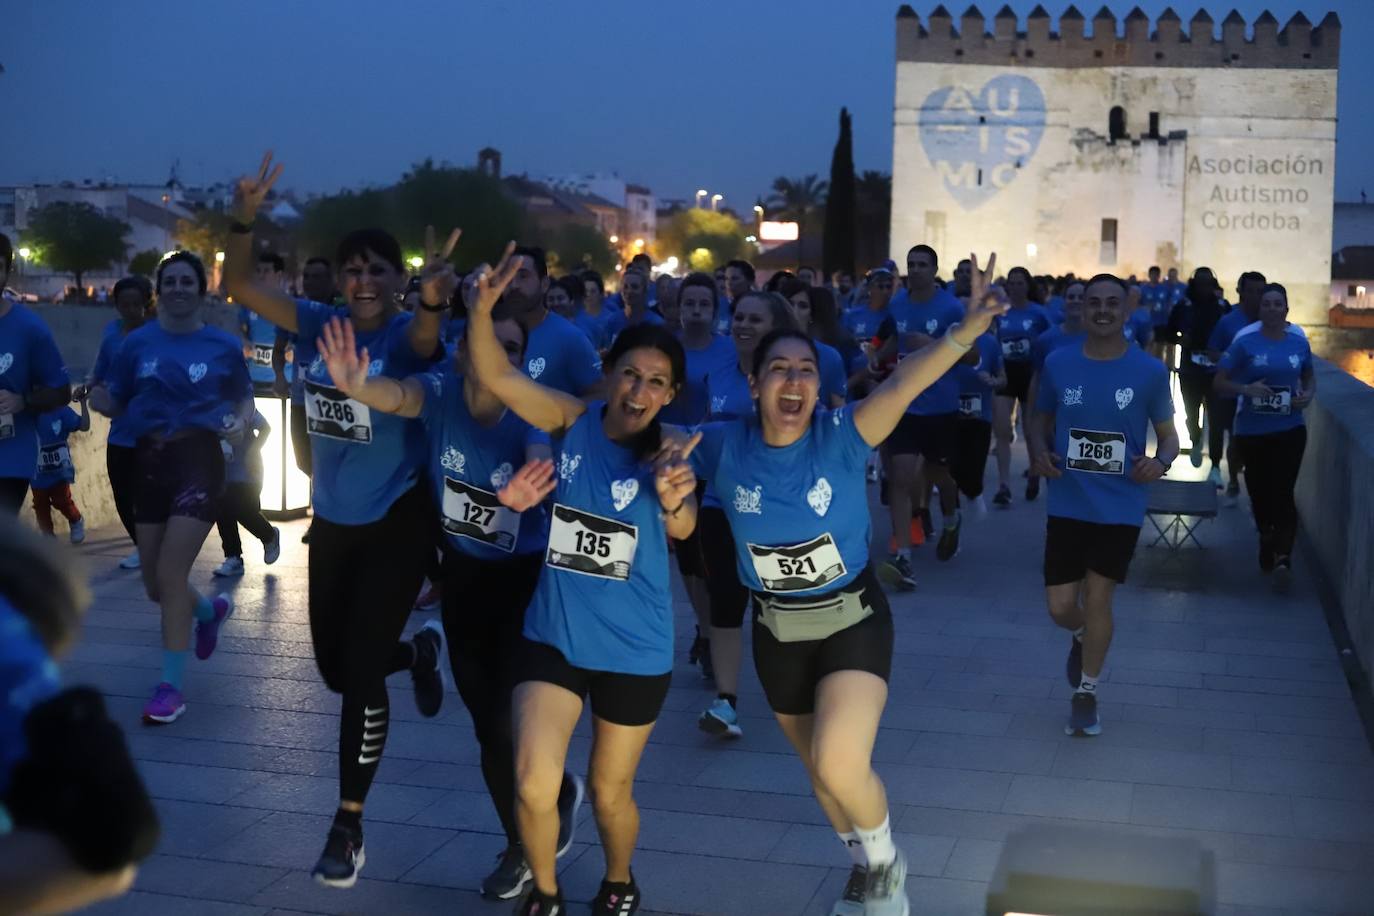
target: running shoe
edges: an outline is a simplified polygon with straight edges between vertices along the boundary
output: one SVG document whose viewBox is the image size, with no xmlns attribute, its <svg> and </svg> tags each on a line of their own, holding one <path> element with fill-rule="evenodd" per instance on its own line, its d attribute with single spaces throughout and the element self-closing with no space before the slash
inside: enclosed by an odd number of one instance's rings
<svg viewBox="0 0 1374 916">
<path fill-rule="evenodd" d="M 919 515 L 921 523 L 922 539 L 922 544 L 926 540 L 934 537 L 935 532 L 930 511 L 928 507 L 919 509 Z M 915 541 L 913 537 L 913 545 L 915 545 Z"/>
<path fill-rule="evenodd" d="M 895 860 L 888 864 L 869 868 L 866 878 L 864 909 L 865 916 L 908 916 L 910 908 L 905 886 L 907 871 L 907 862 L 901 850 L 897 848 Z"/>
<path fill-rule="evenodd" d="M 909 525 L 909 530 L 911 545 L 913 547 L 919 547 L 925 544 L 927 537 L 924 523 L 918 519 L 912 519 Z"/>
<path fill-rule="evenodd" d="M 947 562 L 959 554 L 960 524 L 953 527 L 945 527 L 937 544 L 936 557 L 939 562 Z"/>
<path fill-rule="evenodd" d="M 185 711 L 186 705 L 181 691 L 169 683 L 161 682 L 155 688 L 153 694 L 144 707 L 142 716 L 145 723 L 152 724 L 168 724 L 177 720 Z"/>
<path fill-rule="evenodd" d="M 1197 440 L 1198 437 L 1193 437 L 1193 443 L 1190 449 L 1190 462 L 1194 468 L 1201 468 L 1203 461 L 1203 447 Z"/>
<path fill-rule="evenodd" d="M 913 591 L 917 585 L 909 558 L 899 553 L 894 553 L 878 565 L 877 573 L 880 579 L 885 584 L 900 591 Z"/>
<path fill-rule="evenodd" d="M 737 711 L 725 698 L 719 697 L 700 715 L 698 723 L 700 729 L 710 734 L 720 737 L 738 738 L 742 736 L 742 730 L 739 725 Z"/>
<path fill-rule="evenodd" d="M 1280 594 L 1287 594 L 1291 587 L 1291 560 L 1289 555 L 1275 555 L 1273 574 L 1273 589 Z"/>
<path fill-rule="evenodd" d="M 591 911 L 594 916 L 631 916 L 639 910 L 640 902 L 640 892 L 631 875 L 631 881 L 622 883 L 603 881 L 597 894 L 592 903 Z"/>
<path fill-rule="evenodd" d="M 1005 509 L 1010 507 L 1012 499 L 1010 490 L 1008 486 L 1002 484 L 993 499 L 993 504 L 996 508 Z"/>
<path fill-rule="evenodd" d="M 1216 489 L 1220 490 L 1224 489 L 1224 485 L 1219 467 L 1214 464 L 1208 475 L 1208 480 Z"/>
<path fill-rule="evenodd" d="M 138 550 L 136 549 L 131 553 L 118 563 L 120 569 L 129 570 L 135 570 L 141 568 L 141 561 Z"/>
<path fill-rule="evenodd" d="M 556 858 L 561 858 L 571 847 L 575 838 L 577 817 L 586 794 L 585 784 L 581 777 L 571 772 L 565 772 L 557 804 L 560 821 Z"/>
<path fill-rule="evenodd" d="M 1037 476 L 1029 478 L 1025 491 L 1025 499 L 1028 503 L 1037 500 L 1040 490 L 1040 478 Z"/>
<path fill-rule="evenodd" d="M 207 660 L 216 649 L 220 628 L 232 613 L 233 606 L 228 594 L 221 593 L 212 599 L 213 615 L 210 620 L 197 620 L 195 627 L 195 655 L 200 660 Z"/>
<path fill-rule="evenodd" d="M 441 606 L 441 593 L 440 586 L 436 583 L 429 583 L 417 598 L 414 604 L 414 610 L 426 612 L 434 612 L 439 610 Z"/>
<path fill-rule="evenodd" d="M 272 540 L 264 544 L 264 563 L 267 565 L 272 565 L 279 559 L 281 551 L 281 533 L 279 528 L 272 526 L 273 535 Z"/>
<path fill-rule="evenodd" d="M 311 873 L 318 884 L 342 889 L 351 888 L 356 883 L 358 875 L 365 863 L 365 855 L 362 834 L 346 827 L 335 824 L 330 829 L 325 848 Z"/>
<path fill-rule="evenodd" d="M 560 890 L 556 895 L 548 895 L 541 893 L 537 888 L 532 890 L 517 912 L 517 916 L 566 916 L 567 912 Z"/>
<path fill-rule="evenodd" d="M 80 544 L 85 540 L 86 534 L 84 518 L 80 518 L 74 522 L 70 523 L 69 539 L 71 544 Z"/>
<path fill-rule="evenodd" d="M 1239 480 L 1233 475 L 1225 490 L 1225 499 L 1224 503 L 1226 507 L 1235 507 L 1239 504 L 1240 489 Z"/>
<path fill-rule="evenodd" d="M 216 577 L 235 577 L 242 576 L 245 571 L 245 566 L 241 557 L 234 556 L 230 557 L 226 557 L 222 563 L 211 573 Z"/>
<path fill-rule="evenodd" d="M 866 867 L 861 865 L 853 865 L 842 896 L 837 900 L 831 909 L 830 916 L 863 916 L 865 909 L 865 894 L 868 872 Z"/>
<path fill-rule="evenodd" d="M 1071 636 L 1071 648 L 1066 661 L 1066 678 L 1070 687 L 1076 690 L 1080 686 L 1082 674 L 1082 641 L 1075 636 Z"/>
<path fill-rule="evenodd" d="M 1092 693 L 1081 691 L 1076 691 L 1071 700 L 1071 713 L 1069 721 L 1065 728 L 1065 734 L 1071 736 L 1095 736 L 1101 734 L 1101 726 L 1097 711 L 1096 696 Z"/>
<path fill-rule="evenodd" d="M 417 709 L 423 717 L 432 718 L 440 711 L 443 698 L 443 684 L 439 663 L 443 648 L 445 635 L 441 624 L 435 620 L 430 620 L 414 635 L 411 641 L 414 648 L 415 659 L 410 670 L 413 682 Z"/>
<path fill-rule="evenodd" d="M 508 900 L 519 896 L 532 879 L 532 873 L 525 858 L 521 844 L 510 844 L 499 854 L 496 868 L 482 881 L 480 889 L 482 896 L 488 899 Z"/>
</svg>

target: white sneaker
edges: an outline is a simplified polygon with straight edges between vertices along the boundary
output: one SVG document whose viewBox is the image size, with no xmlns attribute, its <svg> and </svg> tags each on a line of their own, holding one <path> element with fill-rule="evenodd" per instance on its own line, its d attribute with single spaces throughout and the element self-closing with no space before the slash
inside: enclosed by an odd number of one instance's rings
<svg viewBox="0 0 1374 916">
<path fill-rule="evenodd" d="M 865 916 L 909 916 L 910 906 L 905 887 L 907 864 L 904 854 L 898 848 L 896 859 L 886 866 L 870 867 L 867 876 L 867 885 L 865 891 L 864 910 Z"/>
<path fill-rule="evenodd" d="M 141 562 L 138 550 L 137 549 L 118 563 L 120 569 L 129 570 L 139 569 L 141 566 Z"/>
<path fill-rule="evenodd" d="M 264 545 L 264 564 L 271 565 L 275 563 L 279 557 L 281 552 L 281 533 L 279 528 L 273 526 L 273 539 Z"/>
<path fill-rule="evenodd" d="M 975 519 L 984 519 L 988 514 L 988 507 L 984 495 L 981 494 L 972 501 L 972 505 L 974 512 Z"/>
<path fill-rule="evenodd" d="M 79 544 L 83 542 L 86 536 L 84 518 L 71 523 L 69 536 L 71 544 Z"/>
<path fill-rule="evenodd" d="M 244 565 L 241 557 L 226 557 L 222 564 L 213 571 L 213 575 L 217 577 L 229 577 L 242 576 L 244 573 Z"/>
</svg>

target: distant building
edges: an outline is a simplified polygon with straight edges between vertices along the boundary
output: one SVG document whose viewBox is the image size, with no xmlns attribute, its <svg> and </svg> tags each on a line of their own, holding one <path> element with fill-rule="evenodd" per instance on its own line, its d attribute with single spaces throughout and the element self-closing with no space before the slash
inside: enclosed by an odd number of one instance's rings
<svg viewBox="0 0 1374 916">
<path fill-rule="evenodd" d="M 610 234 L 618 236 L 624 245 L 633 247 L 637 240 L 643 240 L 645 248 L 651 248 L 655 244 L 658 216 L 658 204 L 652 191 L 648 187 L 627 182 L 615 175 L 596 174 L 549 179 L 547 183 L 554 187 L 591 195 L 613 202 L 623 210 L 621 222 Z"/>
<path fill-rule="evenodd" d="M 538 234 L 549 235 L 568 224 L 580 224 L 594 228 L 607 236 L 617 235 L 624 216 L 624 209 L 614 202 L 594 194 L 586 193 L 566 187 L 559 187 L 524 176 L 508 176 L 502 180 L 507 190 L 520 206 L 531 221 Z"/>
</svg>

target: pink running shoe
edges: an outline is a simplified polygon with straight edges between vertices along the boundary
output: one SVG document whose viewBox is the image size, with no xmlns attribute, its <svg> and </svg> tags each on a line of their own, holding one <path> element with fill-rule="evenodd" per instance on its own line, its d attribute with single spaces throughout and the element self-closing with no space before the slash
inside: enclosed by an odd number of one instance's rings
<svg viewBox="0 0 1374 916">
<path fill-rule="evenodd" d="M 168 683 L 164 682 L 157 685 L 151 698 L 145 705 L 143 712 L 143 722 L 150 724 L 168 724 L 178 719 L 187 710 L 184 698 L 180 690 Z"/>
<path fill-rule="evenodd" d="M 222 593 L 211 600 L 214 613 L 213 619 L 206 621 L 197 621 L 195 629 L 195 654 L 198 659 L 205 660 L 211 656 L 216 648 L 220 627 L 232 612 L 232 602 L 227 594 Z"/>
</svg>

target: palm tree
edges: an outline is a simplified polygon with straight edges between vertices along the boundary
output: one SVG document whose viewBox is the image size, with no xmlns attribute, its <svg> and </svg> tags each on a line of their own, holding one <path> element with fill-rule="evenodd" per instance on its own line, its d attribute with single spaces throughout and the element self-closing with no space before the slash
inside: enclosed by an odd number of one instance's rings
<svg viewBox="0 0 1374 916">
<path fill-rule="evenodd" d="M 829 183 L 819 179 L 815 173 L 796 179 L 777 177 L 772 184 L 773 193 L 767 202 L 779 218 L 798 221 L 799 226 L 798 252 L 802 252 L 802 240 L 806 237 L 808 225 L 815 213 L 824 207 Z"/>
</svg>

